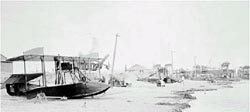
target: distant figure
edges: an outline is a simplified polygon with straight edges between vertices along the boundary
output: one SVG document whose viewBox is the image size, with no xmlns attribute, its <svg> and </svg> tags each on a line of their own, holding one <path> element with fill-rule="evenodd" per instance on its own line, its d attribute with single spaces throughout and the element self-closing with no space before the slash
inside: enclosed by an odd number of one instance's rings
<svg viewBox="0 0 250 112">
<path fill-rule="evenodd" d="M 184 86 L 184 82 L 185 78 L 183 75 L 181 78 L 181 82 Z"/>
<path fill-rule="evenodd" d="M 157 87 L 161 87 L 161 81 L 159 80 L 157 80 L 156 85 L 157 83 Z"/>
</svg>

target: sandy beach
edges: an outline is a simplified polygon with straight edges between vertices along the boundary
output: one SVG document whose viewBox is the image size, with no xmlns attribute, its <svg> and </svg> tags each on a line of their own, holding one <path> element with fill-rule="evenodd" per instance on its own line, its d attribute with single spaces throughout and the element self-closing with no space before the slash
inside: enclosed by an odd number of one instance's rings
<svg viewBox="0 0 250 112">
<path fill-rule="evenodd" d="M 34 1 L 30 0 L 2 0 L 1 5 L 1 46 L 0 50 L 1 60 L 1 74 L 0 91 L 1 99 L 0 112 L 249 112 L 249 76 L 250 70 L 249 61 L 249 1 L 245 0 L 234 1 L 192 0 L 179 1 L 167 0 L 121 0 L 117 1 L 101 0 L 90 1 L 82 0 L 67 1 L 59 0 Z"/>
<path fill-rule="evenodd" d="M 197 100 L 192 101 L 190 102 L 191 108 L 186 109 L 185 112 L 200 112 L 198 111 L 207 112 L 249 112 L 249 81 L 247 80 L 241 80 L 243 81 L 235 82 L 232 85 L 224 86 L 216 91 L 206 92 L 197 92 L 194 94 L 193 95 L 197 97 Z"/>
<path fill-rule="evenodd" d="M 134 82 L 132 87 L 114 87 L 109 90 L 104 94 L 97 96 L 93 98 L 77 99 L 71 99 L 64 101 L 57 99 L 48 99 L 48 101 L 43 101 L 41 102 L 35 99 L 28 100 L 23 97 L 14 97 L 7 94 L 5 89 L 1 89 L 1 112 L 14 112 L 18 111 L 23 112 L 45 112 L 43 111 L 52 112 L 69 112 L 67 111 L 74 112 L 134 112 L 143 112 L 147 111 L 147 112 L 151 111 L 156 112 L 180 112 L 184 109 L 190 107 L 189 102 L 195 99 L 195 95 L 194 98 L 184 97 L 186 93 L 191 95 L 197 91 L 214 91 L 223 88 L 227 88 L 234 87 L 228 84 L 224 85 L 212 84 L 205 81 L 195 81 L 187 80 L 183 83 L 166 84 L 165 87 L 158 87 L 154 84 L 149 83 L 145 82 Z"/>
</svg>

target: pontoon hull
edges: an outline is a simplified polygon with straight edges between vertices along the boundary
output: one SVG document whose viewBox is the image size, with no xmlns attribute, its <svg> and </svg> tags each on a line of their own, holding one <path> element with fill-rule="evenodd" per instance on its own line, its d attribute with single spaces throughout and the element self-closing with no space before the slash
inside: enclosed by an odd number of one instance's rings
<svg viewBox="0 0 250 112">
<path fill-rule="evenodd" d="M 46 96 L 64 97 L 66 97 L 70 99 L 76 98 L 80 98 L 92 96 L 100 94 L 105 92 L 111 87 L 106 84 L 101 83 L 97 82 L 82 82 L 84 83 L 79 83 L 63 85 L 54 86 L 46 87 L 42 87 L 31 90 L 30 89 L 27 93 L 27 98 L 30 99 L 36 97 L 37 94 L 40 93 L 45 93 Z"/>
</svg>

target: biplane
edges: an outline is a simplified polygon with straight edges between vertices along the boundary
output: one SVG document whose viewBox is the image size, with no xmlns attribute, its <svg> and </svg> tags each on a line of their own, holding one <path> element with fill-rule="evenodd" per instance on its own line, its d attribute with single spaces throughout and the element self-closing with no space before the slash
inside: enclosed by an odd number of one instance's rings
<svg viewBox="0 0 250 112">
<path fill-rule="evenodd" d="M 86 76 L 87 72 L 95 71 L 99 71 L 99 74 L 103 66 L 109 67 L 103 63 L 108 56 L 102 58 L 98 58 L 76 57 L 65 56 L 45 55 L 23 55 L 8 59 L 5 61 L 16 62 L 23 62 L 24 72 L 23 74 L 12 74 L 4 83 L 8 94 L 12 96 L 25 96 L 29 99 L 34 98 L 40 93 L 44 93 L 46 96 L 57 97 L 66 97 L 70 99 L 78 98 L 82 98 L 86 97 L 93 96 L 106 92 L 110 87 L 110 86 L 106 84 L 99 81 L 95 81 L 91 80 Z M 47 85 L 47 81 L 45 67 L 45 62 L 54 61 L 55 67 L 55 77 L 54 84 L 49 86 Z M 33 61 L 41 63 L 41 73 L 26 73 L 26 61 Z M 41 76 L 42 84 L 34 84 L 28 83 L 32 80 L 37 78 Z M 66 80 L 70 79 L 65 77 L 67 75 L 71 76 L 71 84 Z"/>
</svg>

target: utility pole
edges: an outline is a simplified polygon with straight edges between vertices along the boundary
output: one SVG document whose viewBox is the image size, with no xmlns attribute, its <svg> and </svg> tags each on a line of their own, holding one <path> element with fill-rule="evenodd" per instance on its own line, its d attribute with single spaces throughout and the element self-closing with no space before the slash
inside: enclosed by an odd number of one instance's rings
<svg viewBox="0 0 250 112">
<path fill-rule="evenodd" d="M 112 66 L 111 73 L 113 76 L 114 70 L 115 60 L 116 54 L 117 40 L 117 39 L 119 36 L 120 35 L 116 34 L 115 45 L 113 53 L 113 57 Z"/>
<path fill-rule="evenodd" d="M 173 64 L 174 66 L 173 53 L 176 51 L 171 50 L 171 61 L 172 67 L 171 65 L 172 72 L 172 76 L 174 73 L 174 69 Z"/>
<path fill-rule="evenodd" d="M 117 43 L 117 39 L 119 35 L 117 33 L 116 35 L 115 44 L 113 54 L 112 66 L 111 71 L 111 86 L 114 86 L 113 77 L 114 69 L 115 61 L 116 51 Z"/>
<path fill-rule="evenodd" d="M 198 57 L 194 56 L 194 72 L 195 72 L 194 76 L 196 77 L 197 76 L 196 67 L 197 66 L 196 63 L 196 58 Z"/>
</svg>

